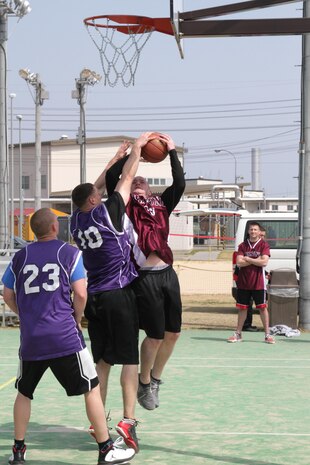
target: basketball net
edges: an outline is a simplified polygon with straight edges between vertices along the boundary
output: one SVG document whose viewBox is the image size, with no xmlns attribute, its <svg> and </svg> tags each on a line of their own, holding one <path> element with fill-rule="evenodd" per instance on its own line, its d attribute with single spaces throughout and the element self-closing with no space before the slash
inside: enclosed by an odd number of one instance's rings
<svg viewBox="0 0 310 465">
<path fill-rule="evenodd" d="M 104 85 L 115 87 L 120 80 L 126 88 L 127 86 L 134 85 L 135 79 L 135 75 L 139 62 L 141 51 L 150 37 L 155 28 L 144 24 L 131 24 L 123 25 L 113 24 L 113 21 L 108 17 L 101 16 L 97 17 L 87 18 L 84 22 L 89 35 L 99 52 L 104 78 Z"/>
</svg>

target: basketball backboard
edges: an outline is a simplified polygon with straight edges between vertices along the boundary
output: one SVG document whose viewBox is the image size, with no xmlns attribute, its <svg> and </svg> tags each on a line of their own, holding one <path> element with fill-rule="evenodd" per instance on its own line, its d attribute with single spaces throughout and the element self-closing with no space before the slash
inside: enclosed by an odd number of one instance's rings
<svg viewBox="0 0 310 465">
<path fill-rule="evenodd" d="M 170 0 L 170 18 L 175 37 L 179 50 L 181 58 L 184 58 L 183 37 L 180 35 L 179 28 L 179 13 L 182 13 L 184 9 L 183 4 L 183 0 Z"/>
</svg>

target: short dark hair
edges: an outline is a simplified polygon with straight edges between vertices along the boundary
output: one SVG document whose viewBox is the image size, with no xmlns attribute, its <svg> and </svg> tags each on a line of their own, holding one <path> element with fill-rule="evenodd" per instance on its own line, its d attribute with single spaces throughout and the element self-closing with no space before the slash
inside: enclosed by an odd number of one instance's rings
<svg viewBox="0 0 310 465">
<path fill-rule="evenodd" d="M 253 221 L 249 223 L 248 228 L 248 229 L 252 226 L 258 226 L 261 231 L 262 229 L 262 228 L 260 224 L 257 222 Z"/>
<path fill-rule="evenodd" d="M 55 221 L 56 215 L 52 212 L 50 208 L 45 207 L 38 210 L 31 216 L 30 222 L 30 226 L 35 235 L 39 239 L 47 235 L 50 231 L 51 225 Z"/>
<path fill-rule="evenodd" d="M 81 208 L 85 203 L 88 198 L 92 193 L 94 189 L 94 185 L 91 183 L 82 183 L 75 187 L 72 192 L 71 195 L 72 200 L 75 205 L 79 208 Z"/>
</svg>

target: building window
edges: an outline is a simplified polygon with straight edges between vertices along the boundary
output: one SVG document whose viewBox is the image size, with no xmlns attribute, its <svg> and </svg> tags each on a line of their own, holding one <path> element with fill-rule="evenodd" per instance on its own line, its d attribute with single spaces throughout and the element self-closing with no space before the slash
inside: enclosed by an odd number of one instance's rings
<svg viewBox="0 0 310 465">
<path fill-rule="evenodd" d="M 28 176 L 24 176 L 23 174 L 22 179 L 22 189 L 29 190 L 30 186 L 30 177 Z"/>
<path fill-rule="evenodd" d="M 147 178 L 147 181 L 150 186 L 160 186 L 158 185 L 165 186 L 166 184 L 166 179 L 164 178 Z"/>
<path fill-rule="evenodd" d="M 272 205 L 272 209 L 273 211 L 277 211 L 278 209 L 278 205 Z"/>
<path fill-rule="evenodd" d="M 289 211 L 293 211 L 294 210 L 294 206 L 292 205 L 287 205 L 287 210 Z"/>
<path fill-rule="evenodd" d="M 41 189 L 46 189 L 47 185 L 47 176 L 45 175 L 41 175 Z"/>
</svg>

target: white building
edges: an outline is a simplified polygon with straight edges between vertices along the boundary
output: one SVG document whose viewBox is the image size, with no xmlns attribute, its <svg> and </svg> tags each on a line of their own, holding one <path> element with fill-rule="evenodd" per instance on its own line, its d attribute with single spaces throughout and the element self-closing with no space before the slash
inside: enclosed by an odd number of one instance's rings
<svg viewBox="0 0 310 465">
<path fill-rule="evenodd" d="M 201 177 L 197 179 L 187 179 L 183 202 L 178 205 L 177 209 L 209 208 L 220 207 L 236 209 L 242 208 L 252 212 L 263 210 L 298 211 L 298 198 L 265 198 L 263 191 L 256 191 L 246 190 L 250 183 L 241 183 L 237 185 L 224 185 L 221 179 L 205 179 Z M 66 213 L 72 213 L 72 208 L 70 195 L 73 188 L 80 183 L 80 148 L 75 139 L 62 138 L 58 140 L 42 142 L 41 147 L 41 190 L 42 206 L 50 207 Z M 94 182 L 116 152 L 121 143 L 125 140 L 134 141 L 132 137 L 120 136 L 88 138 L 86 146 L 86 182 Z M 35 143 L 24 143 L 22 147 L 22 188 L 24 208 L 34 207 L 35 183 Z M 169 158 L 158 164 L 141 161 L 137 174 L 147 178 L 153 192 L 160 193 L 171 184 L 172 180 Z M 176 250 L 190 250 L 193 246 L 193 238 L 188 236 L 193 233 L 193 219 L 178 217 L 171 215 L 171 246 Z M 14 190 L 15 208 L 19 208 L 19 147 L 14 146 Z M 177 147 L 177 152 L 183 165 L 184 147 Z"/>
</svg>

